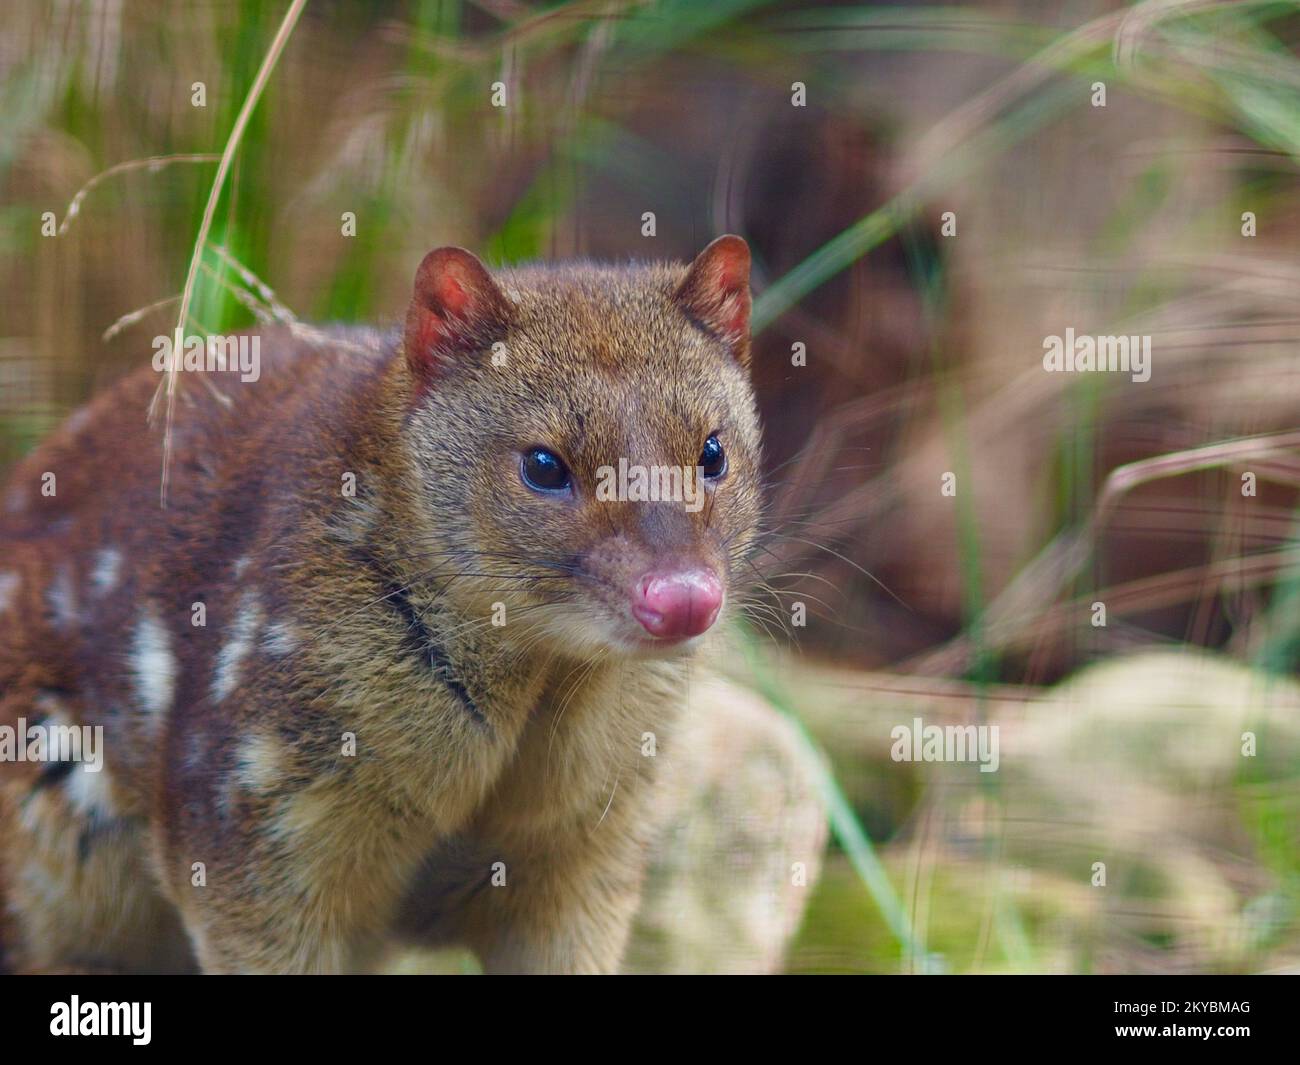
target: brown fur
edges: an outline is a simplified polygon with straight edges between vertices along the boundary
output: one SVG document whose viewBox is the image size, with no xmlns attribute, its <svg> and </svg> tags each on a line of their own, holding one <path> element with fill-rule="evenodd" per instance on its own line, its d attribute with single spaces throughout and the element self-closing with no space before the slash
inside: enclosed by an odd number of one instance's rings
<svg viewBox="0 0 1300 1065">
<path fill-rule="evenodd" d="M 685 557 L 716 567 L 734 603 L 758 516 L 759 433 L 747 375 L 748 255 L 737 238 L 722 238 L 695 266 L 545 266 L 477 276 L 467 252 L 452 257 L 453 283 L 438 289 L 422 271 L 404 336 L 359 329 L 262 334 L 260 381 L 192 374 L 180 382 L 168 507 L 158 506 L 161 442 L 144 415 L 159 376 L 144 370 L 101 395 L 15 470 L 0 519 L 0 575 L 11 575 L 12 601 L 0 613 L 0 721 L 48 715 L 105 728 L 105 770 L 92 782 L 51 766 L 5 765 L 0 831 L 14 965 L 28 969 L 341 971 L 365 968 L 402 928 L 473 947 L 490 970 L 611 971 L 618 965 L 657 825 L 657 762 L 672 758 L 674 723 L 695 646 L 659 651 L 638 639 L 623 590 L 651 565 Z M 604 463 L 692 465 L 711 431 L 726 445 L 730 470 L 697 514 L 671 503 L 597 503 L 586 489 Z M 580 488 L 572 500 L 541 499 L 518 478 L 518 452 L 539 444 L 564 454 Z M 57 496 L 39 494 L 42 472 L 56 472 Z M 206 604 L 206 627 L 191 625 L 193 603 Z M 489 358 L 496 341 L 506 344 L 503 367 Z M 656 757 L 643 755 L 644 733 L 655 734 Z M 344 734 L 355 735 L 356 756 L 343 755 Z M 491 883 L 495 863 L 504 863 L 505 886 Z M 341 492 L 347 474 L 356 474 L 355 497 Z M 201 861 L 207 885 L 191 883 Z M 499 602 L 507 624 L 490 623 Z"/>
</svg>

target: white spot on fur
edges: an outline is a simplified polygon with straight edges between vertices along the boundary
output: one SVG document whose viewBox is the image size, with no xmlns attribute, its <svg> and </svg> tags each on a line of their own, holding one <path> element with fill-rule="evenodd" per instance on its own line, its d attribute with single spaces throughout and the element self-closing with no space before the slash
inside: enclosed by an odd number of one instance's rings
<svg viewBox="0 0 1300 1065">
<path fill-rule="evenodd" d="M 239 580 L 243 575 L 247 568 L 251 559 L 247 556 L 242 556 L 234 562 L 233 571 L 233 576 L 235 580 Z"/>
<path fill-rule="evenodd" d="M 75 411 L 65 420 L 63 428 L 67 432 L 71 434 L 75 434 L 79 432 L 88 425 L 91 419 L 91 413 L 88 407 L 82 407 Z"/>
<path fill-rule="evenodd" d="M 255 593 L 249 592 L 242 598 L 228 638 L 218 653 L 211 689 L 213 701 L 218 703 L 224 700 L 238 684 L 241 666 L 252 646 L 255 635 L 262 619 L 262 609 Z"/>
<path fill-rule="evenodd" d="M 18 589 L 21 584 L 21 578 L 16 572 L 10 571 L 0 572 L 0 612 L 7 610 L 12 604 Z"/>
<path fill-rule="evenodd" d="M 95 772 L 88 772 L 84 766 L 79 766 L 68 776 L 65 790 L 71 805 L 84 816 L 106 818 L 114 816 L 114 811 L 109 785 L 108 774 L 102 770 Z"/>
<path fill-rule="evenodd" d="M 46 596 L 56 627 L 62 630 L 71 629 L 76 622 L 78 614 L 76 591 L 74 585 L 72 571 L 69 565 L 63 564 L 57 571 L 53 580 L 47 589 Z"/>
<path fill-rule="evenodd" d="M 72 721 L 68 715 L 64 701 L 56 695 L 49 692 L 41 692 L 34 698 L 34 704 L 42 715 L 42 723 L 51 726 L 62 728 L 71 727 Z"/>
<path fill-rule="evenodd" d="M 275 787 L 283 777 L 283 747 L 278 739 L 263 733 L 255 733 L 242 740 L 236 752 L 236 778 L 241 788 L 254 793 L 263 793 Z"/>
<path fill-rule="evenodd" d="M 53 802 L 52 792 L 38 791 L 29 795 L 26 801 L 17 804 L 19 825 L 25 834 L 38 839 L 46 837 L 49 831 L 50 809 Z M 51 881 L 48 887 L 41 883 L 39 897 L 48 900 L 57 896 L 64 888 L 63 884 L 54 885 Z M 24 880 L 31 884 L 29 872 L 42 868 L 35 862 L 29 862 L 24 869 Z"/>
<path fill-rule="evenodd" d="M 100 597 L 112 591 L 119 582 L 123 557 L 121 551 L 113 547 L 105 547 L 96 553 L 91 579 L 95 596 Z"/>
<path fill-rule="evenodd" d="M 162 715 L 169 709 L 173 698 L 178 664 L 170 646 L 169 634 L 152 608 L 146 608 L 135 628 L 132 645 L 131 660 L 139 700 L 143 708 L 151 715 Z"/>
<path fill-rule="evenodd" d="M 262 639 L 262 646 L 270 653 L 277 656 L 284 656 L 293 653 L 299 645 L 299 635 L 295 626 L 285 621 L 272 621 L 266 625 Z"/>
</svg>

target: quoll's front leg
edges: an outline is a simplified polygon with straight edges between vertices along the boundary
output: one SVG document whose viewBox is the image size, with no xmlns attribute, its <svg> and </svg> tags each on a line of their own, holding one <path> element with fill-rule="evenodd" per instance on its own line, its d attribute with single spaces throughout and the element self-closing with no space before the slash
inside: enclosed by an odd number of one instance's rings
<svg viewBox="0 0 1300 1065">
<path fill-rule="evenodd" d="M 392 857 L 371 848 L 346 847 L 323 838 L 301 851 L 278 853 L 256 844 L 257 849 L 237 865 L 221 860 L 206 870 L 206 884 L 189 883 L 183 915 L 205 973 L 290 973 L 331 974 L 364 971 L 371 967 L 381 947 L 386 924 L 393 910 L 400 878 L 384 867 Z"/>
<path fill-rule="evenodd" d="M 596 974 L 616 972 L 623 956 L 640 897 L 645 868 L 645 849 L 617 820 L 561 838 L 537 839 L 506 845 L 492 867 L 490 884 L 477 893 L 466 914 L 466 938 L 489 973 L 547 973 Z"/>
<path fill-rule="evenodd" d="M 381 945 L 402 889 L 420 852 L 407 825 L 334 777 L 300 786 L 276 785 L 269 754 L 260 766 L 247 750 L 238 773 L 219 784 L 194 783 L 165 852 L 169 884 L 205 972 L 244 973 L 344 973 L 367 969 Z M 194 794 L 206 786 L 215 788 L 204 803 L 194 801 Z"/>
</svg>

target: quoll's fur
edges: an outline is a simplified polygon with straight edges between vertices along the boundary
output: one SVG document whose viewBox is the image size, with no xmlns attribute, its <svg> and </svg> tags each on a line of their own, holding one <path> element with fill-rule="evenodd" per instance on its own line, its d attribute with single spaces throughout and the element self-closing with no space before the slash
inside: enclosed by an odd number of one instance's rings
<svg viewBox="0 0 1300 1065">
<path fill-rule="evenodd" d="M 3 718 L 104 726 L 105 769 L 97 775 L 66 763 L 4 764 L 3 852 L 12 966 L 28 969 L 339 971 L 365 968 L 396 934 L 472 946 L 489 970 L 610 971 L 618 966 L 657 826 L 657 764 L 672 757 L 675 715 L 699 638 L 660 647 L 629 616 L 626 588 L 647 570 L 688 560 L 716 571 L 734 603 L 758 520 L 759 429 L 748 378 L 748 251 L 738 237 L 721 237 L 688 266 L 543 266 L 489 274 L 467 251 L 438 249 L 421 264 L 404 331 L 332 330 L 311 341 L 264 332 L 260 381 L 219 373 L 180 382 L 167 508 L 158 503 L 163 441 L 144 416 L 159 377 L 145 370 L 99 396 L 18 467 L 8 485 L 0 533 L 0 685 Z M 596 502 L 590 490 L 600 465 L 695 465 L 707 435 L 718 432 L 729 468 L 696 513 L 675 502 Z M 519 478 L 520 451 L 541 444 L 563 455 L 576 479 L 573 499 L 544 498 Z M 54 496 L 40 494 L 44 472 L 56 474 Z"/>
</svg>

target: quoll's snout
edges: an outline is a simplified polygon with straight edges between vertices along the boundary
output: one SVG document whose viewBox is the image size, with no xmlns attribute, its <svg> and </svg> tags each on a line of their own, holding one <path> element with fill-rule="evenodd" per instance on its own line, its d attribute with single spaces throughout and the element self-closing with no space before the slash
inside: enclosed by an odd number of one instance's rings
<svg viewBox="0 0 1300 1065">
<path fill-rule="evenodd" d="M 723 603 L 723 587 L 712 570 L 703 567 L 679 570 L 654 571 L 645 575 L 637 581 L 632 594 L 632 614 L 651 636 L 659 639 L 678 640 L 700 635 L 714 623 Z"/>
</svg>

